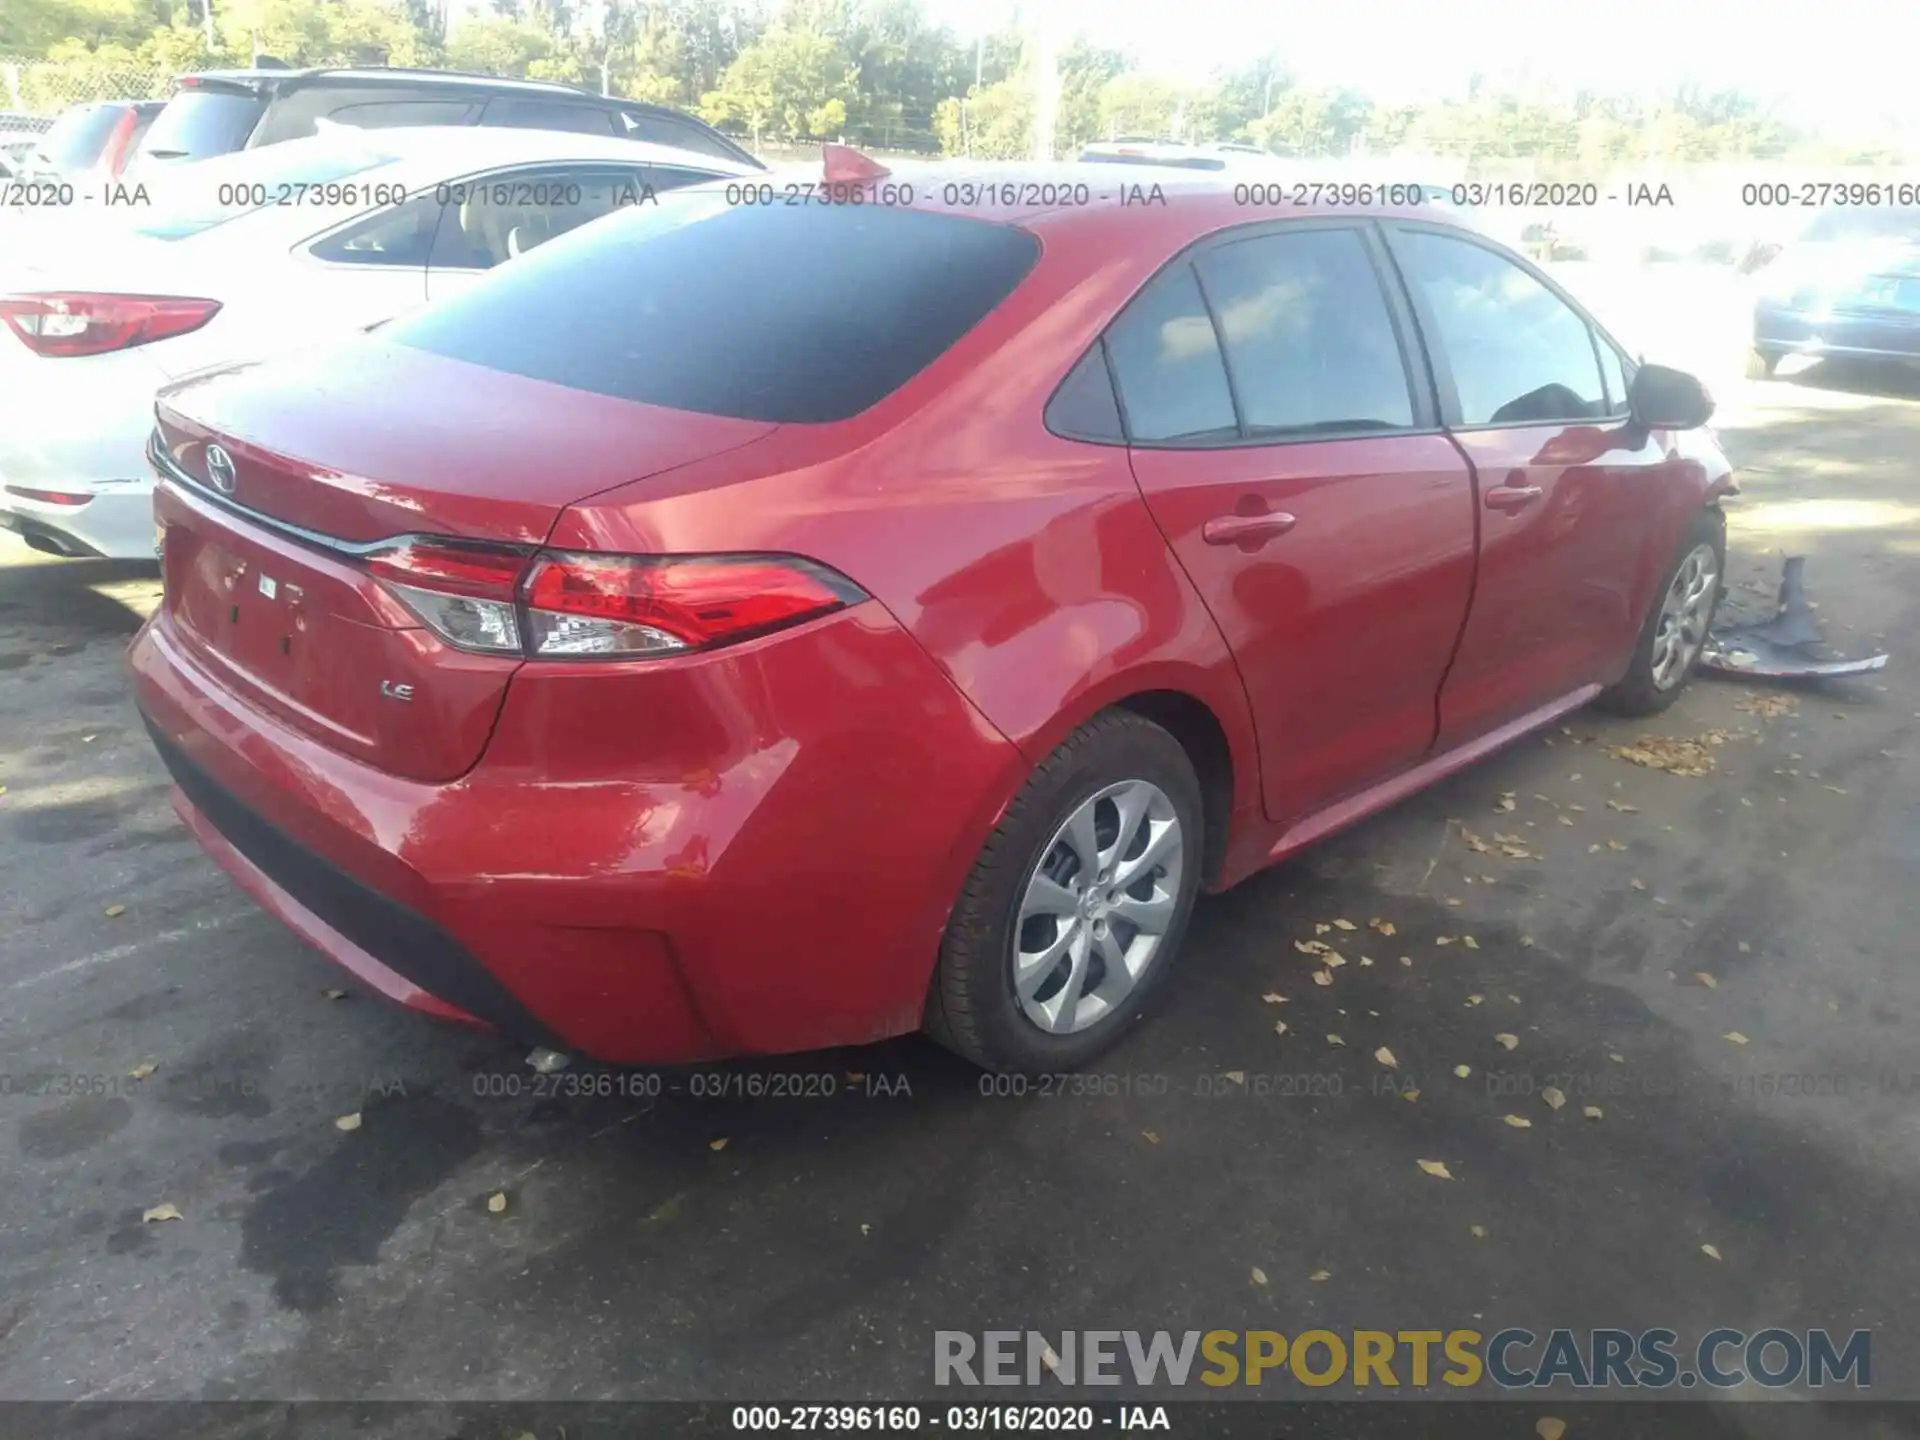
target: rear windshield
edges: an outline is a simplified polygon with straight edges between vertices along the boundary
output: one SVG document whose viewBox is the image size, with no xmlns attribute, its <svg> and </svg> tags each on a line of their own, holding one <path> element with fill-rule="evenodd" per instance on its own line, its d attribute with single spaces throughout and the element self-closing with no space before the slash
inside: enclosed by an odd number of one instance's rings
<svg viewBox="0 0 1920 1440">
<path fill-rule="evenodd" d="M 220 226 L 273 204 L 283 203 L 289 187 L 322 184 L 393 164 L 393 156 L 317 140 L 297 141 L 218 157 L 177 169 L 170 167 L 151 178 L 152 202 L 149 207 L 127 213 L 139 216 L 133 233 L 152 239 L 180 240 Z"/>
<path fill-rule="evenodd" d="M 65 171 L 85 169 L 97 161 L 123 112 L 119 106 L 89 106 L 69 112 L 56 121 L 38 145 L 37 154 L 51 167 Z"/>
<path fill-rule="evenodd" d="M 197 159 L 242 149 L 265 108 L 265 99 L 255 94 L 213 89 L 189 89 L 176 94 L 157 117 L 142 144 L 140 154 L 157 159 Z"/>
<path fill-rule="evenodd" d="M 880 401 L 925 368 L 1003 300 L 1031 269 L 1039 249 L 1032 235 L 998 223 L 882 206 L 763 207 L 727 204 L 723 188 L 684 191 L 582 227 L 497 270 L 476 287 L 384 327 L 381 337 L 466 362 L 566 386 L 675 409 L 779 423 L 821 423 L 847 419 Z"/>
</svg>

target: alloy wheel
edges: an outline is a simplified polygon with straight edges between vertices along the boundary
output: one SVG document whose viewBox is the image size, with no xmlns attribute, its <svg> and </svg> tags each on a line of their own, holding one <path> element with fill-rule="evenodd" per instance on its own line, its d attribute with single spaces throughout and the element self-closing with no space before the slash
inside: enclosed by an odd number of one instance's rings
<svg viewBox="0 0 1920 1440">
<path fill-rule="evenodd" d="M 1667 691 L 1679 684 L 1704 645 L 1715 602 L 1719 576 L 1719 562 L 1712 546 L 1704 543 L 1696 545 L 1681 562 L 1663 600 L 1650 657 L 1652 681 L 1657 690 Z"/>
</svg>

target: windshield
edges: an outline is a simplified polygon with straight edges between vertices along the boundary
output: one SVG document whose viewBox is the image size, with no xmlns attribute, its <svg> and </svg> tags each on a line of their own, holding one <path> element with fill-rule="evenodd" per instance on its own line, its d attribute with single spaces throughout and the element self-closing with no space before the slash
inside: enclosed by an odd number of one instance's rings
<svg viewBox="0 0 1920 1440">
<path fill-rule="evenodd" d="M 133 233 L 152 239 L 177 240 L 201 233 L 267 207 L 293 187 L 326 183 L 393 164 L 395 156 L 358 147 L 343 148 L 336 137 L 296 141 L 168 168 L 146 181 L 153 194 L 152 204 L 140 212 Z"/>
<path fill-rule="evenodd" d="M 158 160 L 198 159 L 242 149 L 265 108 L 265 98 L 250 92 L 197 88 L 180 91 L 166 104 L 141 145 L 141 157 Z"/>
<path fill-rule="evenodd" d="M 434 353 L 548 382 L 679 410 L 780 423 L 820 423 L 845 419 L 880 401 L 930 364 L 1008 295 L 1037 259 L 1038 245 L 1024 230 L 981 220 L 878 206 L 762 207 L 727 205 L 723 189 L 684 191 L 656 206 L 634 206 L 574 231 L 497 270 L 473 289 L 395 322 L 382 337 Z"/>
<path fill-rule="evenodd" d="M 1809 242 L 1840 242 L 1882 240 L 1903 240 L 1920 242 L 1920 207 L 1831 208 L 1815 219 L 1802 236 Z"/>
</svg>

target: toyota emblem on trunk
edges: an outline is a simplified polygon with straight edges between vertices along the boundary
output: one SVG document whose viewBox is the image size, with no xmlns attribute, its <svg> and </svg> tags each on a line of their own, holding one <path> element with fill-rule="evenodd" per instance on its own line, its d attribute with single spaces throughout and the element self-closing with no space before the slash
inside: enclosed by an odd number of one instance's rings
<svg viewBox="0 0 1920 1440">
<path fill-rule="evenodd" d="M 210 444 L 205 451 L 205 461 L 209 480 L 216 489 L 225 495 L 232 495 L 235 491 L 237 483 L 236 469 L 233 460 L 223 448 L 216 444 Z"/>
</svg>

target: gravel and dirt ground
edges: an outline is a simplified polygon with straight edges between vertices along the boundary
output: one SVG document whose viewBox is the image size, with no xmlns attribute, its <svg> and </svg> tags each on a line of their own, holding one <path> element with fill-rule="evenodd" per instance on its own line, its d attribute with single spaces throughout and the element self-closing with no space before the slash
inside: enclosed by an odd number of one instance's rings
<svg viewBox="0 0 1920 1440">
<path fill-rule="evenodd" d="M 1907 1238 L 1920 1200 L 1920 978 L 1912 958 L 1920 879 L 1920 391 L 1828 367 L 1769 386 L 1720 379 L 1731 352 L 1642 291 L 1643 321 L 1700 350 L 1746 490 L 1732 521 L 1734 600 L 1763 604 L 1784 551 L 1800 552 L 1836 644 L 1896 651 L 1884 675 L 1794 694 L 1703 680 L 1656 724 L 1581 714 L 1199 909 L 1182 985 L 1102 1068 L 1134 1093 L 984 1096 L 978 1074 L 919 1040 L 730 1069 L 835 1076 L 834 1099 L 487 1097 L 491 1076 L 526 1077 L 518 1049 L 401 1011 L 357 990 L 227 883 L 182 831 L 128 698 L 121 651 L 157 591 L 140 567 L 47 560 L 0 536 L 0 1395 L 18 1399 L 926 1396 L 935 1329 L 1564 1326 L 1872 1328 L 1875 1395 L 1920 1399 L 1920 1265 Z M 1617 757 L 1644 735 L 1701 741 L 1711 772 L 1683 776 Z M 1762 1406 L 1692 1433 L 1774 1434 L 1785 1421 Z M 1349 957 L 1325 987 L 1295 943 L 1321 938 Z M 1893 1433 L 1845 1405 L 1825 1409 L 1821 1433 Z M 35 1076 L 108 1076 L 120 1094 L 57 1094 Z M 1306 1097 L 1262 1077 L 1322 1076 Z"/>
</svg>

